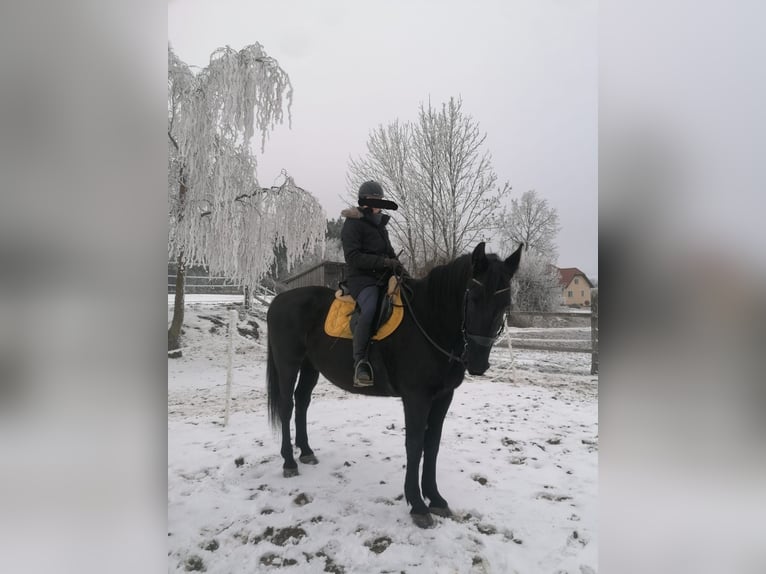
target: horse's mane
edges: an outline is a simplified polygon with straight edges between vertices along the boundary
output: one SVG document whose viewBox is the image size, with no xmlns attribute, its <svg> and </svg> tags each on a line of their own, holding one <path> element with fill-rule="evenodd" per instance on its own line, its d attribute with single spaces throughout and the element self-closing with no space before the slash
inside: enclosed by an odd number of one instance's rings
<svg viewBox="0 0 766 574">
<path fill-rule="evenodd" d="M 421 281 L 425 286 L 429 299 L 434 300 L 442 300 L 447 296 L 456 292 L 462 292 L 465 288 L 470 271 L 470 255 L 463 255 L 445 264 L 434 267 Z"/>
<path fill-rule="evenodd" d="M 471 254 L 464 254 L 445 264 L 434 267 L 425 277 L 417 281 L 422 287 L 428 300 L 437 303 L 451 303 L 454 299 L 455 294 L 462 294 L 466 287 L 471 274 Z M 490 262 L 500 260 L 496 254 L 487 254 L 487 258 Z"/>
</svg>

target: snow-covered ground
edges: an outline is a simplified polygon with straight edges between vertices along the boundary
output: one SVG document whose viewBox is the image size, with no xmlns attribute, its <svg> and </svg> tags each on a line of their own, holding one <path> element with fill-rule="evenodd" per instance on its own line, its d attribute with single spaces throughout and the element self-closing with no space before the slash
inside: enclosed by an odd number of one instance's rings
<svg viewBox="0 0 766 574">
<path fill-rule="evenodd" d="M 597 377 L 589 375 L 590 355 L 517 351 L 514 369 L 510 369 L 508 349 L 493 350 L 493 368 L 483 377 L 468 378 L 458 390 L 445 423 L 437 474 L 441 491 L 456 515 L 452 518 L 436 518 L 436 527 L 423 531 L 412 524 L 402 495 L 405 463 L 403 413 L 398 399 L 368 398 L 347 394 L 320 377 L 308 415 L 310 442 L 320 462 L 315 466 L 301 465 L 298 478 L 282 478 L 279 437 L 271 432 L 266 416 L 264 324 L 259 318 L 260 342 L 237 334 L 230 421 L 223 427 L 226 373 L 226 326 L 218 324 L 242 298 L 217 302 L 193 301 L 187 307 L 183 358 L 168 361 L 168 571 L 246 572 L 445 573 L 479 572 L 508 573 L 563 572 L 585 574 L 597 571 L 597 466 L 598 456 Z M 241 334 L 252 332 L 252 323 L 240 321 Z"/>
</svg>

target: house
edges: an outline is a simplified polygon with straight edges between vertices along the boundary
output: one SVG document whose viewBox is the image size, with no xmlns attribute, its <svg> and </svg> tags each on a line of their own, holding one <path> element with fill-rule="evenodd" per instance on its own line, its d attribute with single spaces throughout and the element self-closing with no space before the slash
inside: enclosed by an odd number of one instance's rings
<svg viewBox="0 0 766 574">
<path fill-rule="evenodd" d="M 590 306 L 590 289 L 594 286 L 582 271 L 575 267 L 573 268 L 558 268 L 559 274 L 559 280 L 562 290 L 562 297 L 565 305 L 574 306 Z"/>
<path fill-rule="evenodd" d="M 334 289 L 338 289 L 338 283 L 345 278 L 345 263 L 329 261 L 323 261 L 284 280 L 283 283 L 290 289 L 307 286 L 325 286 Z"/>
</svg>

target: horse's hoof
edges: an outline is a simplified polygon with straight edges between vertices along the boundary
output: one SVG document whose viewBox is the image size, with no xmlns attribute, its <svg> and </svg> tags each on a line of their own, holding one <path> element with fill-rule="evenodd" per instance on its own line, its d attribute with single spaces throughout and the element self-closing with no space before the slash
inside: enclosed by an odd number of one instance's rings
<svg viewBox="0 0 766 574">
<path fill-rule="evenodd" d="M 434 526 L 435 522 L 433 518 L 429 512 L 424 514 L 411 514 L 412 519 L 415 525 L 421 528 L 430 528 Z"/>
<path fill-rule="evenodd" d="M 283 476 L 286 478 L 297 476 L 299 474 L 297 466 L 296 468 L 283 468 Z"/>
<path fill-rule="evenodd" d="M 438 516 L 443 517 L 451 517 L 452 513 L 449 507 L 441 507 L 429 506 L 429 512 Z"/>
<path fill-rule="evenodd" d="M 314 465 L 318 464 L 318 460 L 316 456 L 313 454 L 309 454 L 311 455 L 304 455 L 299 457 L 300 462 L 307 464 Z"/>
</svg>

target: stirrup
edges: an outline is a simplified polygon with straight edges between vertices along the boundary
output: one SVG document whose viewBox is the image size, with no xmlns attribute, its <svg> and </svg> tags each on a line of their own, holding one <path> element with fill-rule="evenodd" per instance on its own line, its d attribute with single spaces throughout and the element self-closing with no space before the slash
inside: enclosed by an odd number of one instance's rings
<svg viewBox="0 0 766 574">
<path fill-rule="evenodd" d="M 373 386 L 374 382 L 373 375 L 373 370 L 371 365 L 368 360 L 362 359 L 355 364 L 354 370 L 353 383 L 354 387 L 368 387 Z M 364 367 L 362 366 L 366 366 L 369 371 L 369 378 L 365 377 L 359 377 L 360 367 Z"/>
</svg>

